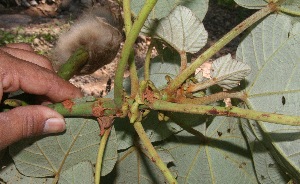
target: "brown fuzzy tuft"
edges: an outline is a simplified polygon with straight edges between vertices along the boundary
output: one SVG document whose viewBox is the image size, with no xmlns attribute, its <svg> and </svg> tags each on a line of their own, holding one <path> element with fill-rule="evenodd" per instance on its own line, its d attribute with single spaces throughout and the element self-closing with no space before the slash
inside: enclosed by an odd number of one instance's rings
<svg viewBox="0 0 300 184">
<path fill-rule="evenodd" d="M 61 35 L 59 38 L 53 53 L 54 61 L 54 68 L 58 68 L 67 61 L 69 57 L 73 54 L 75 50 L 82 46 L 89 51 L 89 61 L 78 74 L 88 74 L 92 73 L 103 66 L 111 62 L 115 57 L 119 49 L 120 44 L 122 40 L 122 36 L 120 32 L 117 28 L 113 26 L 116 23 L 110 21 L 114 20 L 113 16 L 106 10 L 99 8 L 97 9 L 93 8 L 92 10 L 85 14 L 80 18 L 76 21 L 69 31 Z M 101 13 L 96 13 L 97 11 Z M 102 17 L 96 16 L 98 15 Z"/>
</svg>

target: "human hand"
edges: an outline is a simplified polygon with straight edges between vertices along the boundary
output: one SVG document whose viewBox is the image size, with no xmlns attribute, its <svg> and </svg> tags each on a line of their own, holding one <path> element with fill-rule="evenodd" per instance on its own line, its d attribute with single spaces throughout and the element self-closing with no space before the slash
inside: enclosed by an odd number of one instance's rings
<svg viewBox="0 0 300 184">
<path fill-rule="evenodd" d="M 80 90 L 71 84 L 58 77 L 53 71 L 52 66 L 49 60 L 43 56 L 34 53 L 33 49 L 28 44 L 9 44 L 4 47 L 0 47 L 0 99 L 2 101 L 3 93 L 16 91 L 20 89 L 27 93 L 41 96 L 52 102 L 60 102 L 64 100 L 83 96 L 80 91 Z M 6 112 L 0 112 L 0 150 L 15 142 L 24 138 L 45 134 L 61 132 L 65 130 L 65 122 L 63 116 L 57 112 L 45 106 L 39 105 L 32 105 L 28 106 L 18 107 Z"/>
</svg>

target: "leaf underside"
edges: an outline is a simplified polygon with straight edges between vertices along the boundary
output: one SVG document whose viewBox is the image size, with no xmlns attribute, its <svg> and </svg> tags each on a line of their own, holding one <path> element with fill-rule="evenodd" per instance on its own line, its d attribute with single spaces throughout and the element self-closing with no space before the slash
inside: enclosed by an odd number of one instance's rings
<svg viewBox="0 0 300 184">
<path fill-rule="evenodd" d="M 83 161 L 89 161 L 94 164 L 96 161 L 97 153 L 100 139 L 98 122 L 92 119 L 76 118 L 66 118 L 66 132 L 63 134 L 55 136 L 49 136 L 39 140 L 35 139 L 28 139 L 15 144 L 10 147 L 10 153 L 15 163 L 18 170 L 23 174 L 27 176 L 40 177 L 53 176 L 66 170 Z M 104 165 L 102 174 L 107 174 L 112 170 L 117 159 L 116 136 L 113 129 L 111 135 L 108 141 L 108 146 L 105 152 Z"/>
<path fill-rule="evenodd" d="M 300 76 L 300 34 L 299 23 L 292 24 L 291 19 L 287 16 L 278 14 L 276 15 L 271 15 L 264 20 L 248 34 L 238 47 L 237 54 L 237 59 L 246 63 L 251 66 L 252 72 L 246 78 L 246 86 L 245 90 L 248 96 L 247 105 L 250 109 L 275 113 L 293 115 L 300 115 L 299 107 L 300 93 L 300 84 L 299 80 Z M 278 157 L 276 161 L 282 161 L 281 165 L 287 169 L 289 173 L 300 182 L 300 166 L 299 162 L 300 158 L 300 126 L 291 126 L 281 125 L 259 122 L 258 126 L 263 130 L 264 137 L 263 142 L 272 146 L 272 152 L 273 156 Z"/>
<path fill-rule="evenodd" d="M 191 9 L 200 20 L 204 20 L 203 19 L 208 9 L 208 0 L 183 0 L 185 1 L 179 0 L 165 0 L 161 1 L 158 1 L 151 13 L 150 12 L 149 18 L 152 19 L 160 19 L 165 17 L 176 7 L 180 5 L 188 8 Z M 132 0 L 131 2 L 131 6 L 134 16 L 138 15 L 138 14 L 145 3 L 146 0 Z"/>
</svg>

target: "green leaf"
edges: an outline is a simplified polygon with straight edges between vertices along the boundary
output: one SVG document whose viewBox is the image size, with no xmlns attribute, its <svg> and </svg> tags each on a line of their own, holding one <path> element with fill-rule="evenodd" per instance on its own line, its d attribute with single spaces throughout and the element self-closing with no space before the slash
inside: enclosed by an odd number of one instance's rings
<svg viewBox="0 0 300 184">
<path fill-rule="evenodd" d="M 74 184 L 83 183 L 92 184 L 94 181 L 94 177 L 93 166 L 90 162 L 86 161 L 87 162 L 81 162 L 77 164 L 65 171 L 61 173 L 58 183 L 61 184 Z"/>
<path fill-rule="evenodd" d="M 300 85 L 299 81 L 300 75 L 300 32 L 297 24 L 293 26 L 289 17 L 282 15 L 270 15 L 254 28 L 239 45 L 237 52 L 237 56 L 238 60 L 245 62 L 250 65 L 252 70 L 251 74 L 246 77 L 246 91 L 248 98 L 247 105 L 250 109 L 290 115 L 300 115 L 299 107 L 300 91 Z M 272 145 L 275 151 L 271 154 L 278 154 L 285 168 L 299 181 L 300 179 L 300 167 L 299 163 L 300 155 L 300 126 L 293 126 L 277 125 L 269 123 L 258 122 L 265 135 L 264 143 Z"/>
<path fill-rule="evenodd" d="M 279 10 L 283 12 L 288 13 L 294 15 L 300 16 L 300 1 L 298 0 L 285 0 L 280 6 Z"/>
<path fill-rule="evenodd" d="M 120 153 L 118 162 L 114 171 L 109 177 L 105 177 L 102 181 L 107 184 L 112 183 L 149 183 L 165 183 L 164 177 L 161 172 L 151 160 L 148 156 L 145 148 L 134 147 Z M 166 161 L 171 161 L 172 156 L 166 151 L 158 151 L 159 156 L 163 155 L 163 158 L 166 158 Z"/>
<path fill-rule="evenodd" d="M 152 19 L 160 19 L 167 16 L 175 7 L 179 5 L 184 6 L 192 10 L 197 17 L 202 21 L 208 9 L 208 0 L 164 0 L 162 1 L 158 1 L 151 13 L 150 12 L 149 18 Z M 135 17 L 137 15 L 145 3 L 146 0 L 132 0 L 131 3 L 131 8 Z"/>
<path fill-rule="evenodd" d="M 230 90 L 231 89 L 239 85 L 240 81 L 243 79 L 250 73 L 251 69 L 248 65 L 242 62 L 239 62 L 231 57 L 231 53 L 227 55 L 219 58 L 212 63 L 212 67 L 213 71 L 212 74 L 213 80 L 217 81 L 216 83 L 223 88 Z"/>
<path fill-rule="evenodd" d="M 160 146 L 167 150 L 168 150 L 174 159 L 175 170 L 177 171 L 178 175 L 177 179 L 179 183 L 221 183 L 219 184 L 228 183 L 257 183 L 253 167 L 249 150 L 247 148 L 247 144 L 244 138 L 239 125 L 238 119 L 226 117 L 215 117 L 205 132 L 208 139 L 207 143 L 200 142 L 198 137 L 192 135 L 184 131 L 181 132 L 175 135 L 163 145 Z M 203 126 L 199 124 L 199 127 L 195 127 L 196 130 L 203 130 Z"/>
<path fill-rule="evenodd" d="M 244 120 L 242 118 L 242 127 L 244 132 L 245 132 L 247 139 L 252 155 L 254 166 L 256 173 L 258 179 L 261 184 L 286 184 L 290 179 L 287 175 L 282 169 L 270 152 L 270 148 L 263 144 L 263 136 L 258 128 L 258 126 L 256 122 L 251 120 L 250 121 Z"/>
<path fill-rule="evenodd" d="M 260 9 L 266 6 L 267 6 L 268 2 L 270 2 L 272 1 L 276 3 L 277 1 L 279 7 L 276 9 L 282 12 L 287 13 L 292 15 L 296 15 L 300 16 L 300 2 L 297 0 L 235 0 L 236 3 L 241 6 L 250 9 Z"/>
<path fill-rule="evenodd" d="M 35 139 L 28 139 L 19 142 L 10 147 L 10 153 L 15 163 L 18 170 L 23 174 L 29 176 L 41 177 L 50 176 L 54 176 L 55 174 L 59 174 L 80 162 L 85 161 L 89 161 L 94 164 L 96 160 L 99 143 L 100 139 L 98 122 L 92 119 L 76 118 L 66 118 L 66 132 L 60 135 L 41 138 L 39 140 Z M 108 144 L 116 145 L 114 136 L 108 141 Z M 116 162 L 116 155 L 105 156 L 105 158 L 114 158 Z M 112 169 L 114 164 L 113 161 L 111 167 L 105 167 L 102 169 Z M 110 154 L 114 151 L 107 151 L 107 154 Z M 116 146 L 113 148 L 115 153 L 116 153 Z"/>
<path fill-rule="evenodd" d="M 176 60 L 178 59 L 176 58 L 173 60 L 166 60 L 166 59 L 159 56 L 157 56 L 151 60 L 150 71 L 150 79 L 158 89 L 161 89 L 167 85 L 167 79 L 166 81 L 165 77 L 168 76 L 172 78 L 175 78 L 178 74 L 180 70 L 180 65 L 179 67 L 180 60 Z M 142 79 L 144 74 L 144 67 L 143 67 L 138 71 L 138 75 L 140 79 Z"/>
<path fill-rule="evenodd" d="M 268 4 L 267 1 L 263 0 L 234 0 L 237 4 L 243 7 L 250 9 L 260 9 L 264 7 Z"/>
<path fill-rule="evenodd" d="M 183 6 L 178 6 L 166 17 L 162 19 L 156 25 L 155 22 L 147 21 L 144 27 L 143 26 L 142 32 L 146 34 L 154 34 L 154 37 L 161 39 L 165 41 L 180 53 L 181 52 L 195 53 L 199 51 L 203 47 L 204 47 L 207 42 L 208 34 L 203 25 L 201 21 L 195 16 L 191 10 Z"/>
<path fill-rule="evenodd" d="M 12 163 L 10 163 L 10 164 L 2 168 L 1 167 L 0 178 L 0 183 L 2 183 L 1 181 L 5 182 L 7 184 L 42 184 L 40 183 L 47 184 L 52 184 L 54 180 L 53 178 L 40 178 L 28 177 L 23 175 L 17 170 L 15 165 Z"/>
</svg>

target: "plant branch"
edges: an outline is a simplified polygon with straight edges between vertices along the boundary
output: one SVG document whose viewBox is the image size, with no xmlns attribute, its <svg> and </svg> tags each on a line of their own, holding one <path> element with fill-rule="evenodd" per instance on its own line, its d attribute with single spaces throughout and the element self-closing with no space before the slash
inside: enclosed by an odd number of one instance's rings
<svg viewBox="0 0 300 184">
<path fill-rule="evenodd" d="M 134 127 L 139 136 L 145 147 L 148 151 L 151 157 L 151 159 L 164 175 L 168 182 L 173 184 L 177 183 L 176 179 L 173 177 L 170 171 L 160 157 L 151 143 L 151 142 L 147 136 L 141 123 L 142 122 L 135 122 L 134 125 Z"/>
<path fill-rule="evenodd" d="M 181 72 L 185 69 L 187 68 L 187 57 L 186 52 L 182 51 L 178 54 L 180 54 L 181 62 L 180 72 Z"/>
<path fill-rule="evenodd" d="M 131 12 L 131 10 L 130 6 L 131 0 L 123 0 L 123 10 L 124 20 L 124 24 L 126 36 L 128 36 L 129 33 L 132 27 Z"/>
<path fill-rule="evenodd" d="M 144 77 L 145 81 L 151 80 L 150 79 L 150 64 L 151 58 L 152 48 L 152 44 L 150 44 L 147 51 L 145 59 L 144 70 Z"/>
<path fill-rule="evenodd" d="M 300 16 L 300 11 L 293 11 L 289 9 L 281 7 L 280 5 L 278 8 L 279 11 L 293 15 L 298 16 Z"/>
<path fill-rule="evenodd" d="M 89 101 L 84 99 L 85 97 L 81 99 L 79 99 L 67 100 L 61 103 L 52 104 L 48 105 L 48 107 L 56 111 L 65 117 L 89 117 L 93 116 L 98 117 L 102 115 L 105 116 L 109 116 L 118 114 L 119 112 L 112 99 L 98 99 L 94 101 Z"/>
<path fill-rule="evenodd" d="M 101 168 L 103 160 L 103 157 L 107 142 L 108 138 L 110 134 L 111 128 L 107 129 L 106 129 L 103 136 L 102 135 L 101 139 L 98 152 L 97 160 L 95 168 L 95 184 L 100 184 L 101 172 Z"/>
<path fill-rule="evenodd" d="M 231 98 L 240 99 L 243 101 L 245 101 L 247 97 L 245 93 L 243 92 L 221 92 L 202 97 L 196 98 L 190 98 L 180 97 L 175 99 L 175 102 L 182 104 L 193 104 L 204 105 L 208 104 L 221 100 L 228 98 Z"/>
<path fill-rule="evenodd" d="M 172 94 L 175 90 L 179 88 L 182 83 L 191 75 L 193 74 L 195 70 L 216 53 L 222 48 L 246 29 L 258 21 L 272 12 L 276 10 L 277 6 L 273 3 L 269 3 L 267 6 L 258 11 L 242 22 L 225 35 L 217 42 L 203 53 L 188 67 L 179 74 L 168 86 L 165 90 L 168 94 Z"/>
<path fill-rule="evenodd" d="M 139 82 L 137 72 L 135 63 L 134 58 L 134 51 L 135 50 L 131 49 L 129 57 L 129 67 L 131 83 L 131 96 L 134 97 L 135 97 L 138 91 L 139 86 Z M 123 3 L 124 20 L 126 36 L 128 36 L 130 31 L 132 27 L 131 13 L 130 4 L 131 0 L 124 0 Z"/>
<path fill-rule="evenodd" d="M 62 65 L 57 73 L 59 76 L 65 80 L 69 80 L 71 78 L 82 69 L 83 66 L 87 63 L 89 56 L 88 51 L 82 48 L 78 48 L 71 56 L 66 63 Z"/>
<path fill-rule="evenodd" d="M 208 115 L 221 116 L 237 117 L 241 118 L 250 119 L 258 121 L 263 121 L 278 124 L 297 126 L 299 126 L 300 124 L 300 116 L 292 116 L 280 114 L 271 113 L 267 112 L 260 112 L 252 110 L 244 109 L 236 107 L 228 107 L 208 106 L 204 105 L 184 104 L 178 104 L 164 101 L 160 100 L 156 100 L 151 106 L 152 109 L 157 110 L 177 112 L 181 112 L 185 113 L 196 114 Z"/>
<path fill-rule="evenodd" d="M 186 91 L 189 93 L 190 93 L 202 90 L 214 85 L 217 84 L 218 81 L 214 79 L 210 79 L 199 83 L 190 85 L 187 89 Z"/>
<path fill-rule="evenodd" d="M 123 96 L 123 78 L 126 66 L 127 63 L 134 43 L 144 23 L 157 1 L 158 0 L 147 0 L 145 4 L 141 10 L 129 33 L 127 38 L 124 44 L 121 54 L 120 62 L 119 62 L 116 73 L 114 87 L 114 101 L 118 108 L 122 108 Z"/>
</svg>

